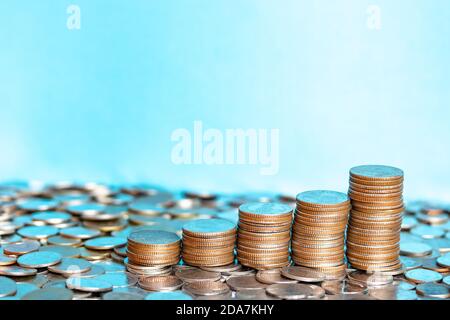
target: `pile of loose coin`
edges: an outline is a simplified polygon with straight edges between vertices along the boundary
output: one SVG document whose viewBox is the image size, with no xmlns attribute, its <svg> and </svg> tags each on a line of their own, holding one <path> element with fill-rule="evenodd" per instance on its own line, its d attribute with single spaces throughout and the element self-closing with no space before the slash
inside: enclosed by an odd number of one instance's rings
<svg viewBox="0 0 450 320">
<path fill-rule="evenodd" d="M 198 219 L 183 225 L 182 248 L 182 258 L 185 263 L 192 266 L 206 267 L 227 265 L 233 263 L 235 258 L 234 253 L 236 238 L 236 225 L 229 221 L 221 219 Z"/>
<path fill-rule="evenodd" d="M 181 239 L 174 233 L 165 231 L 151 230 L 147 230 L 143 229 L 129 234 L 127 245 L 127 259 L 126 264 L 129 271 L 139 275 L 140 274 L 159 274 L 165 271 L 166 268 L 176 264 L 180 261 Z"/>
<path fill-rule="evenodd" d="M 316 190 L 301 193 L 297 195 L 297 203 L 292 233 L 292 258 L 295 264 L 306 267 L 314 268 L 327 274 L 331 277 L 342 278 L 345 274 L 344 251 L 344 239 L 350 207 L 350 201 L 347 195 L 339 192 L 324 190 Z"/>
<path fill-rule="evenodd" d="M 403 171 L 393 167 L 373 165 L 368 165 L 351 168 L 350 176 L 349 196 L 351 200 L 352 207 L 347 234 L 347 258 L 352 267 L 367 271 L 402 272 L 399 256 L 400 233 L 402 221 L 402 215 L 404 210 L 402 193 L 403 189 Z"/>
<path fill-rule="evenodd" d="M 240 263 L 245 266 L 260 270 L 267 269 L 271 269 L 286 266 L 289 262 L 289 250 L 290 236 L 292 221 L 292 208 L 286 204 L 276 203 L 249 203 L 239 206 L 239 214 L 237 256 Z"/>
</svg>

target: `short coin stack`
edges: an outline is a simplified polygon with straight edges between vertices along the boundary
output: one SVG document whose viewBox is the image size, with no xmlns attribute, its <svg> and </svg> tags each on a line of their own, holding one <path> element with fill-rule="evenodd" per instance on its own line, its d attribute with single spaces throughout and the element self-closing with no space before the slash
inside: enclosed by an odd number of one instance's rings
<svg viewBox="0 0 450 320">
<path fill-rule="evenodd" d="M 159 269 L 174 265 L 175 265 L 180 261 L 181 242 L 180 238 L 174 233 L 165 231 L 151 230 L 141 230 L 130 233 L 128 237 L 127 248 L 127 255 L 128 261 L 126 261 L 127 269 L 131 272 L 139 274 L 149 273 L 153 271 L 155 273 L 161 273 Z"/>
<path fill-rule="evenodd" d="M 201 267 L 222 266 L 234 263 L 234 253 L 236 238 L 236 225 L 229 221 L 221 219 L 199 219 L 185 224 L 182 229 L 183 235 L 183 244 L 182 253 L 183 261 L 189 265 Z"/>
<path fill-rule="evenodd" d="M 285 266 L 289 264 L 289 250 L 290 234 L 292 222 L 292 210 L 290 206 L 279 203 L 247 203 L 239 206 L 239 223 L 237 253 L 238 260 L 241 264 L 258 270 L 271 269 Z"/>
<path fill-rule="evenodd" d="M 297 265 L 313 268 L 333 277 L 338 278 L 345 275 L 344 252 L 344 239 L 350 206 L 350 200 L 346 194 L 340 192 L 324 190 L 316 190 L 312 191 L 308 191 L 298 194 L 296 199 L 297 203 L 293 227 L 292 244 L 292 258 Z"/>
<path fill-rule="evenodd" d="M 401 264 L 399 258 L 399 248 L 402 214 L 404 209 L 402 196 L 403 186 L 403 171 L 393 167 L 377 165 L 366 165 L 352 168 L 350 172 L 350 181 L 349 196 L 351 200 L 352 207 L 347 235 L 347 258 L 352 267 L 368 271 L 401 272 Z"/>
</svg>

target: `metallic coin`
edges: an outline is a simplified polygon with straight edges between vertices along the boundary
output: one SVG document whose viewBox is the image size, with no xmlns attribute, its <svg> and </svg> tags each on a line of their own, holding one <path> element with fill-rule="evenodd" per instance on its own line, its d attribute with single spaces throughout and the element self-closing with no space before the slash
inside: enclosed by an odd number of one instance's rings
<svg viewBox="0 0 450 320">
<path fill-rule="evenodd" d="M 430 239 L 443 237 L 445 235 L 445 231 L 442 229 L 427 225 L 420 225 L 411 229 L 411 234 L 419 236 L 425 239 Z"/>
<path fill-rule="evenodd" d="M 51 266 L 48 267 L 48 270 L 54 273 L 65 275 L 69 275 L 78 274 L 82 273 L 87 272 L 91 269 L 92 264 L 87 261 L 83 259 L 75 258 L 62 258 L 61 262 L 55 265 Z"/>
<path fill-rule="evenodd" d="M 311 191 L 307 191 L 301 193 L 296 196 L 296 201 L 307 205 L 320 206 L 332 206 L 348 204 L 349 203 L 349 199 L 347 194 L 339 192 L 327 190 L 315 190 Z"/>
<path fill-rule="evenodd" d="M 113 286 L 109 283 L 103 280 L 99 280 L 94 278 L 87 278 L 71 277 L 66 280 L 66 285 L 68 288 L 85 292 L 107 292 L 112 290 Z"/>
<path fill-rule="evenodd" d="M 375 180 L 397 180 L 403 178 L 404 172 L 397 168 L 389 166 L 379 165 L 363 165 L 361 166 L 354 167 L 350 169 L 350 175 L 356 177 L 360 179 Z"/>
<path fill-rule="evenodd" d="M 234 234 L 236 231 L 236 225 L 226 220 L 220 219 L 199 219 L 186 223 L 183 227 L 183 232 L 191 236 L 195 237 L 208 238 L 216 236 L 222 236 L 230 234 Z"/>
<path fill-rule="evenodd" d="M 51 245 L 68 246 L 77 246 L 81 244 L 82 243 L 81 239 L 73 238 L 69 238 L 61 236 L 57 235 L 59 236 L 53 236 L 47 239 L 47 243 Z"/>
<path fill-rule="evenodd" d="M 439 265 L 446 268 L 450 268 L 450 253 L 449 253 L 437 258 L 436 263 Z"/>
<path fill-rule="evenodd" d="M 15 294 L 17 290 L 16 282 L 6 277 L 0 276 L 0 297 L 11 296 Z"/>
<path fill-rule="evenodd" d="M 19 277 L 35 275 L 38 271 L 36 269 L 19 267 L 19 266 L 12 265 L 10 266 L 1 266 L 0 269 L 0 275 L 11 276 Z"/>
<path fill-rule="evenodd" d="M 281 274 L 285 277 L 296 280 L 304 282 L 320 282 L 324 280 L 325 280 L 326 276 L 324 273 L 317 271 L 313 269 L 304 267 L 296 266 L 287 266 L 281 269 Z"/>
<path fill-rule="evenodd" d="M 79 250 L 81 258 L 83 258 L 89 261 L 95 261 L 102 260 L 106 259 L 110 257 L 110 252 L 105 250 L 91 250 L 84 248 L 80 248 L 80 250 Z"/>
<path fill-rule="evenodd" d="M 2 254 L 0 254 L 0 266 L 5 266 L 15 264 L 16 261 L 16 257 L 14 256 L 10 256 Z"/>
<path fill-rule="evenodd" d="M 388 275 L 381 273 L 367 273 L 363 271 L 356 271 L 348 273 L 348 278 L 350 282 L 355 283 L 362 284 L 368 286 L 381 286 L 385 285 L 390 284 L 393 282 L 393 277 L 392 275 Z"/>
<path fill-rule="evenodd" d="M 91 264 L 91 266 L 90 270 L 87 271 L 82 273 L 77 273 L 76 276 L 79 277 L 94 277 L 105 274 L 105 270 L 104 268 L 100 266 L 95 264 Z M 67 277 L 67 274 L 66 275 Z"/>
<path fill-rule="evenodd" d="M 20 255 L 36 251 L 39 249 L 40 245 L 39 241 L 35 241 L 31 240 L 32 241 L 24 241 L 22 242 L 9 244 L 4 246 L 3 249 L 4 254 L 11 255 Z"/>
<path fill-rule="evenodd" d="M 317 286 L 297 283 L 285 283 L 283 284 L 273 284 L 267 287 L 266 290 L 267 294 L 283 299 L 290 300 L 294 300 L 316 298 L 320 298 L 325 296 L 325 291 L 321 288 Z"/>
<path fill-rule="evenodd" d="M 442 281 L 443 283 L 449 286 L 450 286 L 450 276 L 445 276 Z"/>
<path fill-rule="evenodd" d="M 400 260 L 405 269 L 406 270 L 410 270 L 418 268 L 422 266 L 422 262 L 417 259 L 410 258 L 402 256 L 400 256 Z"/>
<path fill-rule="evenodd" d="M 60 262 L 63 257 L 59 254 L 54 252 L 36 251 L 38 252 L 33 252 L 22 255 L 17 259 L 17 262 L 20 266 L 28 268 L 43 268 L 54 265 Z"/>
<path fill-rule="evenodd" d="M 51 200 L 47 199 L 35 198 L 29 198 L 29 199 L 21 201 L 20 200 L 17 204 L 20 209 L 28 211 L 45 211 L 54 209 L 58 206 L 58 202 Z"/>
<path fill-rule="evenodd" d="M 154 291 L 174 291 L 180 289 L 184 282 L 176 276 L 169 275 L 167 276 L 153 276 L 141 278 L 139 281 L 139 286 L 145 290 Z"/>
<path fill-rule="evenodd" d="M 220 280 L 221 276 L 219 272 L 215 272 L 207 271 L 195 268 L 190 268 L 192 269 L 180 269 L 175 272 L 175 276 L 176 276 L 186 282 L 203 281 L 216 281 Z"/>
<path fill-rule="evenodd" d="M 19 235 L 31 239 L 35 239 L 39 240 L 41 239 L 45 239 L 51 236 L 53 236 L 59 233 L 59 229 L 52 226 L 27 226 L 29 227 L 24 227 L 18 230 Z"/>
<path fill-rule="evenodd" d="M 69 212 L 75 215 L 92 214 L 90 215 L 100 214 L 104 211 L 105 207 L 104 205 L 96 203 L 82 203 L 82 204 L 66 206 L 66 210 Z"/>
<path fill-rule="evenodd" d="M 207 296 L 214 295 L 221 295 L 229 293 L 230 289 L 227 284 L 219 281 L 198 281 L 196 282 L 187 283 L 183 286 L 183 290 L 184 290 L 193 295 Z"/>
<path fill-rule="evenodd" d="M 442 275 L 437 272 L 434 271 L 421 268 L 417 268 L 419 269 L 415 269 L 405 272 L 405 277 L 409 280 L 415 283 L 437 282 L 443 279 Z"/>
<path fill-rule="evenodd" d="M 64 237 L 80 239 L 84 240 L 86 239 L 90 239 L 101 235 L 101 232 L 97 230 L 85 228 L 83 227 L 74 227 L 70 228 L 67 228 L 60 231 L 60 235 Z"/>
<path fill-rule="evenodd" d="M 105 273 L 109 273 L 124 272 L 126 271 L 126 267 L 122 264 L 117 263 L 112 261 L 93 261 L 92 264 L 99 266 L 101 266 L 105 271 Z"/>
<path fill-rule="evenodd" d="M 52 252 L 60 254 L 63 258 L 75 258 L 80 257 L 80 249 L 78 248 L 67 246 L 51 245 L 47 245 L 49 246 L 44 246 L 40 247 L 39 251 L 42 252 Z"/>
<path fill-rule="evenodd" d="M 242 265 L 235 263 L 231 263 L 233 264 L 230 264 L 222 266 L 202 266 L 201 269 L 208 271 L 226 273 L 228 273 L 240 270 L 242 269 Z"/>
<path fill-rule="evenodd" d="M 362 284 L 353 282 L 350 282 L 346 280 L 342 281 L 334 280 L 330 281 L 323 281 L 321 285 L 321 286 L 325 291 L 327 294 L 331 294 L 335 295 L 340 294 L 350 295 L 355 294 L 363 294 L 367 293 L 368 290 L 366 286 Z"/>
<path fill-rule="evenodd" d="M 128 240 L 133 243 L 141 245 L 174 245 L 180 242 L 180 238 L 175 234 L 170 232 L 153 230 L 141 230 L 133 232 L 128 236 Z"/>
<path fill-rule="evenodd" d="M 268 284 L 285 283 L 296 283 L 299 281 L 297 280 L 291 279 L 285 278 L 285 277 L 281 275 L 281 269 L 273 269 L 269 270 L 261 270 L 257 272 L 256 276 L 256 280 L 262 283 Z"/>
<path fill-rule="evenodd" d="M 67 213 L 58 211 L 46 211 L 42 212 L 39 212 L 35 213 L 30 217 L 35 221 L 44 222 L 44 223 L 53 225 L 63 223 L 70 220 L 71 219 L 71 215 Z"/>
<path fill-rule="evenodd" d="M 193 300 L 192 296 L 188 294 L 181 291 L 171 291 L 169 292 L 159 292 L 149 293 L 145 298 L 145 300 Z"/>
<path fill-rule="evenodd" d="M 143 300 L 144 298 L 145 297 L 139 294 L 128 292 L 122 292 L 112 291 L 104 294 L 102 297 L 103 300 Z"/>
<path fill-rule="evenodd" d="M 445 284 L 436 283 L 428 282 L 430 283 L 425 283 L 419 284 L 416 288 L 417 295 L 418 294 L 422 296 L 437 298 L 446 299 L 450 298 L 450 288 L 449 286 Z"/>
<path fill-rule="evenodd" d="M 100 250 L 106 250 L 113 249 L 113 248 L 125 245 L 128 241 L 124 238 L 112 237 L 100 237 L 96 238 L 87 240 L 84 244 L 85 247 L 89 249 Z"/>
<path fill-rule="evenodd" d="M 126 273 L 107 273 L 91 278 L 94 279 L 99 280 L 107 282 L 112 285 L 113 288 L 126 287 L 131 287 L 137 284 L 138 280 L 137 277 L 130 275 L 132 274 Z"/>
<path fill-rule="evenodd" d="M 418 242 L 407 242 L 405 243 L 400 243 L 400 254 L 405 256 L 416 257 L 420 257 L 428 255 L 432 252 L 432 247 L 426 244 Z"/>
<path fill-rule="evenodd" d="M 227 283 L 230 288 L 236 291 L 243 290 L 259 290 L 264 289 L 268 286 L 258 281 L 257 282 L 255 275 L 245 275 L 241 276 L 233 276 L 227 279 L 226 283 Z"/>
<path fill-rule="evenodd" d="M 50 288 L 46 288 L 37 290 L 30 292 L 22 297 L 21 300 L 72 300 L 73 296 L 73 294 L 71 290 L 63 288 L 49 287 Z"/>
</svg>

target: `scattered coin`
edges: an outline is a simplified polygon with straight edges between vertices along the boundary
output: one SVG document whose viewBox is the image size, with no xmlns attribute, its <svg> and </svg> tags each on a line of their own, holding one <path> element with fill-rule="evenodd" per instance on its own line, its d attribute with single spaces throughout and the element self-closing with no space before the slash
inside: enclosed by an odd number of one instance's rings
<svg viewBox="0 0 450 320">
<path fill-rule="evenodd" d="M 444 284 L 429 282 L 428 283 L 424 283 L 420 284 L 416 287 L 416 291 L 419 295 L 427 297 L 446 299 L 450 298 L 450 288 L 448 285 Z"/>
<path fill-rule="evenodd" d="M 71 290 L 63 288 L 49 287 L 50 288 L 45 288 L 37 290 L 32 291 L 24 295 L 21 299 L 22 300 L 72 300 L 73 296 L 73 294 Z"/>
<path fill-rule="evenodd" d="M 260 282 L 255 279 L 257 278 L 253 275 L 246 275 L 242 276 L 234 276 L 229 278 L 226 282 L 230 288 L 236 291 L 243 290 L 256 290 L 265 289 L 268 285 Z"/>
<path fill-rule="evenodd" d="M 298 266 L 288 266 L 281 269 L 281 273 L 284 277 L 296 280 L 303 282 L 320 282 L 325 280 L 327 276 L 323 273 L 319 271 L 309 268 Z"/>
<path fill-rule="evenodd" d="M 195 268 L 190 268 L 188 269 L 178 269 L 175 273 L 176 276 L 185 282 L 207 281 L 216 281 L 220 280 L 221 276 L 220 272 L 215 272 L 207 271 Z"/>
<path fill-rule="evenodd" d="M 187 283 L 183 286 L 183 290 L 184 290 L 193 295 L 208 296 L 229 294 L 230 290 L 229 286 L 225 283 L 218 281 L 198 281 L 194 282 Z"/>
<path fill-rule="evenodd" d="M 22 255 L 17 259 L 17 263 L 22 267 L 31 268 L 43 268 L 51 266 L 57 264 L 61 261 L 62 257 L 60 254 L 54 252 L 36 251 L 38 252 L 33 252 Z"/>
<path fill-rule="evenodd" d="M 0 276 L 0 297 L 11 296 L 15 294 L 17 290 L 16 282 L 6 277 Z"/>
<path fill-rule="evenodd" d="M 84 246 L 89 249 L 98 250 L 106 250 L 113 249 L 113 248 L 125 245 L 128 241 L 124 238 L 112 237 L 97 237 L 99 238 L 90 239 L 86 241 L 85 240 Z"/>
<path fill-rule="evenodd" d="M 110 291 L 114 288 L 111 284 L 103 280 L 91 278 L 70 277 L 66 281 L 66 286 L 70 289 L 72 289 L 87 292 L 105 292 Z"/>
<path fill-rule="evenodd" d="M 314 298 L 318 299 L 325 296 L 325 291 L 321 288 L 317 286 L 313 285 L 304 284 L 298 283 L 284 283 L 282 284 L 273 284 L 267 287 L 266 290 L 267 294 L 283 299 L 289 300 L 308 299 Z"/>
<path fill-rule="evenodd" d="M 17 243 L 13 243 L 5 245 L 3 249 L 4 254 L 11 255 L 17 255 L 15 256 L 21 255 L 39 250 L 41 244 L 37 241 L 32 241 L 34 240 L 30 241 L 25 241 Z"/>
<path fill-rule="evenodd" d="M 144 298 L 142 295 L 134 293 L 128 292 L 123 292 L 112 291 L 105 293 L 102 297 L 103 300 L 143 300 Z"/>
<path fill-rule="evenodd" d="M 440 281 L 443 278 L 441 274 L 435 271 L 425 269 L 421 268 L 417 268 L 419 269 L 414 269 L 406 272 L 405 277 L 409 280 L 415 283 L 419 283 L 434 282 Z"/>
<path fill-rule="evenodd" d="M 177 290 L 181 288 L 184 282 L 180 278 L 170 275 L 165 276 L 154 276 L 146 277 L 139 279 L 139 286 L 144 289 L 150 291 L 173 291 Z"/>
</svg>

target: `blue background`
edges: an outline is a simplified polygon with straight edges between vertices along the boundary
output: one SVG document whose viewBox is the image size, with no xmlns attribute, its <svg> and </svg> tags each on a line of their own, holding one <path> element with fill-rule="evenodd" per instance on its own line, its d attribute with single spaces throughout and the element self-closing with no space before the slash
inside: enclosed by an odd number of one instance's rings
<svg viewBox="0 0 450 320">
<path fill-rule="evenodd" d="M 377 163 L 398 166 L 406 172 L 406 197 L 450 199 L 450 124 L 449 88 L 450 80 L 450 1 L 377 0 L 253 1 L 210 0 L 198 1 L 112 0 L 34 1 L 2 0 L 0 4 L 0 152 L 0 179 L 65 180 L 70 179 L 112 182 L 150 181 L 168 186 L 223 191 L 266 190 L 294 193 L 308 189 L 326 188 L 345 191 L 348 184 L 348 169 L 357 164 Z M 276 176 L 261 176 L 256 166 L 176 166 L 171 161 L 171 132 L 179 127 L 192 130 L 193 120 L 201 120 L 206 128 L 280 128 L 280 170 Z M 66 8 L 73 3 L 81 7 L 81 30 L 68 30 Z M 381 31 L 367 28 L 367 8 L 370 3 L 381 7 Z"/>
</svg>

